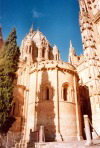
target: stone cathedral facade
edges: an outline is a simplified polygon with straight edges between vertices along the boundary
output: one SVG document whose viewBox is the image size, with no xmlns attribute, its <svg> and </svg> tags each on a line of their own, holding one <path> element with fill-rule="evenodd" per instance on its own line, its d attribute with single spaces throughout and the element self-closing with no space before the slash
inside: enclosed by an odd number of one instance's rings
<svg viewBox="0 0 100 148">
<path fill-rule="evenodd" d="M 79 56 L 77 56 L 73 47 L 71 45 L 70 49 L 69 58 L 69 62 L 76 67 L 80 80 L 79 82 L 80 88 L 81 89 L 85 88 L 84 89 L 85 92 L 83 94 L 80 89 L 81 101 L 82 102 L 84 102 L 83 105 L 84 106 L 86 105 L 85 102 L 84 98 L 86 98 L 85 95 L 86 90 L 88 94 L 87 96 L 90 101 L 90 111 L 86 109 L 85 110 L 81 108 L 83 110 L 82 112 L 87 114 L 89 113 L 91 117 L 93 126 L 100 135 L 100 1 L 98 0 L 81 0 L 79 1 L 80 7 L 80 14 L 79 18 L 81 34 L 82 38 L 83 50 L 83 54 Z M 95 135 L 93 131 L 93 135 L 95 138 Z"/>
<path fill-rule="evenodd" d="M 79 56 L 76 55 L 74 48 L 70 41 L 69 55 L 68 62 L 63 62 L 60 58 L 60 54 L 58 49 L 56 46 L 52 47 L 44 35 L 38 30 L 36 32 L 32 27 L 26 37 L 22 41 L 20 49 L 21 55 L 20 54 L 19 68 L 17 72 L 17 78 L 16 85 L 14 91 L 14 105 L 12 113 L 16 119 L 10 130 L 13 133 L 17 135 L 21 135 L 20 142 L 30 141 L 32 137 L 32 133 L 39 131 L 40 126 L 43 125 L 45 130 L 45 137 L 46 141 L 64 141 L 77 139 L 80 140 L 84 135 L 84 126 L 83 115 L 88 114 L 90 121 L 97 132 L 100 136 L 100 0 L 79 0 L 80 10 L 80 14 L 79 18 L 81 34 L 82 38 L 83 50 L 83 54 Z M 94 139 L 96 136 L 95 131 L 91 130 Z"/>
<path fill-rule="evenodd" d="M 15 88 L 15 101 L 16 106 L 20 104 L 18 103 L 20 102 L 16 103 L 16 100 L 22 101 L 23 99 L 23 105 L 21 105 L 23 110 L 23 115 L 24 119 L 23 128 L 24 128 L 23 132 L 25 140 L 29 140 L 30 130 L 33 132 L 39 130 L 40 126 L 43 125 L 45 129 L 45 135 L 46 141 L 63 140 L 81 138 L 81 123 L 79 103 L 79 99 L 78 97 L 79 93 L 78 82 L 79 78 L 75 68 L 74 66 L 66 62 L 64 62 L 60 59 L 60 55 L 59 51 L 56 46 L 52 47 L 46 38 L 39 30 L 35 31 L 31 28 L 29 33 L 24 39 L 22 42 L 20 50 L 21 52 L 20 58 L 19 69 L 17 73 L 18 76 L 17 81 L 17 88 Z M 22 98 L 17 95 L 16 96 L 16 92 L 17 90 L 17 94 L 22 94 Z M 20 117 L 18 117 L 18 120 L 20 120 Z"/>
</svg>

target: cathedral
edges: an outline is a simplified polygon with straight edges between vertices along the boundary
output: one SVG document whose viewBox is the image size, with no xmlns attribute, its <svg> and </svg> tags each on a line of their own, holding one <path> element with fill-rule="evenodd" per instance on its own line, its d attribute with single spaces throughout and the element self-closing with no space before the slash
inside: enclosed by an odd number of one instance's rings
<svg viewBox="0 0 100 148">
<path fill-rule="evenodd" d="M 52 47 L 46 37 L 38 30 L 36 30 L 32 27 L 29 32 L 22 41 L 20 48 L 20 52 L 19 67 L 17 73 L 16 72 L 17 77 L 16 84 L 14 90 L 14 105 L 13 114 L 16 120 L 10 129 L 10 133 L 14 133 L 15 136 L 16 134 L 17 142 L 19 138 L 19 143 L 29 142 L 39 136 L 38 134 L 41 126 L 43 126 L 45 135 L 45 141 L 57 141 L 80 140 L 85 137 L 84 130 L 84 124 L 83 115 L 88 115 L 90 121 L 95 131 L 91 130 L 92 136 L 94 138 L 96 138 L 96 131 L 100 136 L 100 0 L 79 0 L 80 11 L 79 18 L 81 34 L 82 38 L 83 50 L 83 55 L 77 56 L 74 48 L 71 41 L 69 51 L 68 62 L 63 62 L 60 57 L 60 53 L 56 45 Z M 3 42 L 2 34 L 0 28 L 0 47 L 2 46 Z"/>
</svg>

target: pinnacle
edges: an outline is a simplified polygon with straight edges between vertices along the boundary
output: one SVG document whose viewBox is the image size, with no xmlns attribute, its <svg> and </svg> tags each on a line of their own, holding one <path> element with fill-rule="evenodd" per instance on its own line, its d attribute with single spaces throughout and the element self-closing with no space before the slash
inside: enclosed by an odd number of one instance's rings
<svg viewBox="0 0 100 148">
<path fill-rule="evenodd" d="M 70 48 L 74 47 L 72 45 L 72 41 L 70 39 Z"/>
<path fill-rule="evenodd" d="M 71 54 L 76 55 L 75 50 L 72 44 L 72 41 L 70 39 L 70 43 L 69 54 Z"/>
<path fill-rule="evenodd" d="M 30 33 L 33 33 L 34 31 L 33 23 L 30 29 Z"/>
</svg>

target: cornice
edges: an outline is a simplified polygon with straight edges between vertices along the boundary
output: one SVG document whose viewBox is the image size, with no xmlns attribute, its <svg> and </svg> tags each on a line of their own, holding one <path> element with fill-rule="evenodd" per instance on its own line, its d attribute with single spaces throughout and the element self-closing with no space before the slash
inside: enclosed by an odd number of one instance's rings
<svg viewBox="0 0 100 148">
<path fill-rule="evenodd" d="M 71 65 L 71 64 L 60 61 L 45 61 L 43 62 L 42 62 L 35 64 L 31 67 L 29 75 L 30 74 L 34 73 L 32 72 L 37 72 L 46 70 L 50 71 L 48 70 L 56 70 L 68 73 L 75 75 L 73 74 L 77 75 L 77 72 L 74 66 Z"/>
</svg>

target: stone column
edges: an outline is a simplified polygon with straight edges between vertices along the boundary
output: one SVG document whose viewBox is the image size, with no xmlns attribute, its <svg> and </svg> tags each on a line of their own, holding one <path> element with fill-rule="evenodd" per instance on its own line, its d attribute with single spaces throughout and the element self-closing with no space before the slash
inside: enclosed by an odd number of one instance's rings
<svg viewBox="0 0 100 148">
<path fill-rule="evenodd" d="M 56 140 L 58 141 L 62 141 L 62 140 L 60 132 L 60 123 L 59 110 L 59 85 L 58 80 L 59 82 L 58 77 L 58 66 L 56 66 L 56 79 L 57 77 L 56 82 Z"/>
<path fill-rule="evenodd" d="M 86 138 L 87 140 L 86 145 L 88 146 L 92 145 L 91 135 L 89 122 L 88 117 L 88 115 L 84 115 L 84 119 L 85 129 Z"/>
<path fill-rule="evenodd" d="M 34 131 L 37 130 L 37 114 L 36 109 L 37 101 L 39 100 L 37 100 L 38 86 L 38 63 L 36 63 L 36 79 L 35 90 L 35 94 L 34 107 Z"/>
<path fill-rule="evenodd" d="M 74 91 L 75 93 L 74 92 L 75 96 L 76 112 L 76 117 L 77 131 L 77 139 L 80 141 L 82 139 L 82 135 L 81 124 L 80 111 L 78 100 L 78 96 L 77 87 L 78 84 L 76 79 L 76 75 L 74 73 Z"/>
<path fill-rule="evenodd" d="M 28 108 L 29 110 L 28 105 L 29 101 L 28 103 L 29 99 L 29 87 L 30 81 L 30 77 L 28 73 L 29 73 L 30 69 L 28 66 L 26 72 L 27 77 L 26 82 L 26 88 L 24 92 L 24 104 L 25 102 L 24 107 L 24 113 L 25 123 L 24 128 L 25 134 L 24 139 L 26 142 L 26 144 L 29 139 L 29 132 L 30 132 L 28 128 Z"/>
<path fill-rule="evenodd" d="M 39 135 L 39 141 L 40 143 L 45 142 L 45 137 L 44 126 L 40 126 Z"/>
</svg>

